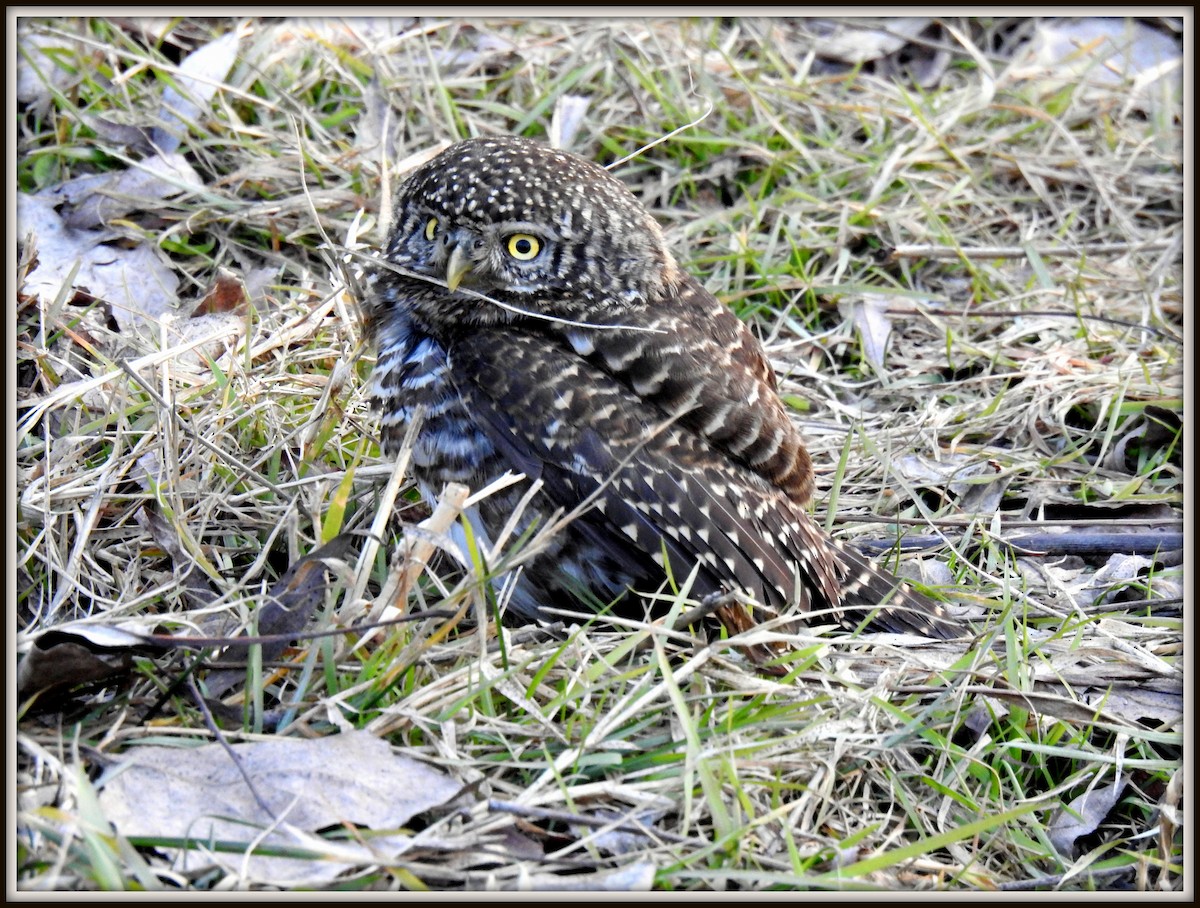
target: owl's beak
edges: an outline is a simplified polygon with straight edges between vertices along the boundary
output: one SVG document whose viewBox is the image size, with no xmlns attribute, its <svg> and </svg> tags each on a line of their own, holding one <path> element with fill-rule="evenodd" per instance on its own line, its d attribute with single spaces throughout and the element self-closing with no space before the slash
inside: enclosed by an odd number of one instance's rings
<svg viewBox="0 0 1200 908">
<path fill-rule="evenodd" d="M 457 289 L 463 279 L 472 269 L 473 263 L 461 246 L 456 244 L 452 250 L 446 265 L 445 278 L 449 290 L 453 292 Z"/>
</svg>

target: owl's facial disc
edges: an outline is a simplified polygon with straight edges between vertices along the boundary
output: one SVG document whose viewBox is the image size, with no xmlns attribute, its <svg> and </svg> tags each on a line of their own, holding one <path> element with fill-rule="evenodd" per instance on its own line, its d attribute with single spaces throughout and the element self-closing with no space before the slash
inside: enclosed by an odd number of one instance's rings
<svg viewBox="0 0 1200 908">
<path fill-rule="evenodd" d="M 500 224 L 444 224 L 431 217 L 426 236 L 434 245 L 430 262 L 434 274 L 443 279 L 451 293 L 462 287 L 486 294 L 496 293 L 523 294 L 544 288 L 546 277 L 541 261 L 551 241 L 545 232 L 522 222 L 508 222 Z"/>
</svg>

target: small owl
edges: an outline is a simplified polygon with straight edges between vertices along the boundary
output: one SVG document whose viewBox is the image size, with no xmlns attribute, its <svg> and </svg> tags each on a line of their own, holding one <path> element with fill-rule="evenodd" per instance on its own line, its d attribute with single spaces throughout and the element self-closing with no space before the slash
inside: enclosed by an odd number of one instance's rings
<svg viewBox="0 0 1200 908">
<path fill-rule="evenodd" d="M 579 511 L 540 554 L 524 564 L 503 588 L 510 620 L 537 621 L 545 608 L 577 608 L 581 600 L 641 616 L 670 577 L 681 583 L 690 577 L 692 598 L 739 590 L 775 613 L 820 613 L 852 627 L 867 617 L 878 627 L 947 638 L 958 632 L 937 605 L 822 532 L 804 508 L 814 489 L 810 457 L 777 392 L 775 376 L 761 345 L 745 325 L 676 263 L 655 220 L 623 183 L 593 163 L 521 137 L 491 137 L 459 142 L 414 172 L 401 188 L 386 252 L 367 299 L 367 321 L 379 350 L 371 390 L 380 410 L 383 448 L 394 453 L 418 418 L 411 468 L 424 495 L 431 500 L 451 480 L 477 490 L 510 470 L 526 480 L 478 503 L 467 516 L 477 537 L 487 543 L 504 527 L 535 479 L 542 485 L 523 510 L 518 532 L 562 512 Z"/>
</svg>

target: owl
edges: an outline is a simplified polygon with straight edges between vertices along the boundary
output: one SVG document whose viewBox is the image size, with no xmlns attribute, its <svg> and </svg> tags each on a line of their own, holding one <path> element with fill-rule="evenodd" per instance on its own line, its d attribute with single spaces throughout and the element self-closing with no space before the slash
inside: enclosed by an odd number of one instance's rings
<svg viewBox="0 0 1200 908">
<path fill-rule="evenodd" d="M 689 582 L 693 599 L 737 591 L 761 604 L 760 615 L 785 614 L 944 638 L 958 632 L 938 605 L 823 532 L 805 509 L 815 488 L 811 458 L 778 393 L 772 366 L 752 331 L 676 262 L 655 219 L 620 180 L 592 162 L 521 137 L 484 137 L 458 142 L 411 174 L 398 192 L 395 220 L 366 299 L 366 320 L 379 353 L 372 380 L 384 452 L 396 452 L 415 422 L 410 466 L 423 495 L 432 501 L 449 481 L 477 490 L 509 472 L 525 478 L 478 503 L 465 515 L 485 551 L 536 482 L 537 488 L 520 512 L 519 533 L 565 512 L 574 515 L 537 554 L 504 579 L 502 600 L 510 621 L 537 622 L 547 610 L 602 605 L 625 614 L 654 615 L 664 584 Z"/>
</svg>

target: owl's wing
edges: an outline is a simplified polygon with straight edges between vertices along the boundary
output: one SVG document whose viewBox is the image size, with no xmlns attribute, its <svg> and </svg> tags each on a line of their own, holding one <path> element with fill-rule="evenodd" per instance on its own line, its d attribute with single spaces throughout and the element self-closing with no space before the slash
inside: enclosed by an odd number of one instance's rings
<svg viewBox="0 0 1200 908">
<path fill-rule="evenodd" d="M 678 271 L 665 292 L 648 306 L 609 315 L 610 324 L 582 327 L 576 324 L 547 328 L 569 343 L 575 352 L 625 386 L 636 397 L 679 419 L 680 424 L 707 440 L 715 448 L 784 491 L 801 506 L 811 497 L 813 482 L 811 463 L 802 439 L 776 392 L 776 378 L 761 346 L 748 327 L 691 276 Z"/>
<path fill-rule="evenodd" d="M 675 577 L 683 578 L 698 564 L 695 595 L 741 589 L 772 608 L 828 609 L 848 624 L 896 594 L 874 623 L 891 628 L 941 636 L 934 603 L 896 586 L 899 582 L 830 540 L 787 495 L 685 427 L 664 420 L 661 412 L 634 395 L 621 383 L 570 351 L 538 337 L 511 330 L 474 332 L 469 343 L 456 345 L 451 352 L 457 384 L 480 426 L 515 469 L 542 480 L 544 493 L 555 505 L 571 510 L 589 498 L 595 503 L 576 518 L 573 529 L 616 558 L 623 558 L 626 571 L 654 589 L 662 579 L 664 551 Z"/>
</svg>

